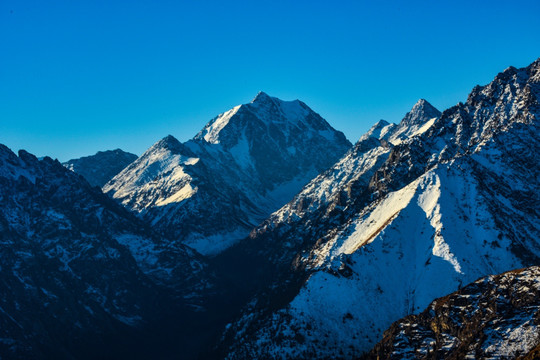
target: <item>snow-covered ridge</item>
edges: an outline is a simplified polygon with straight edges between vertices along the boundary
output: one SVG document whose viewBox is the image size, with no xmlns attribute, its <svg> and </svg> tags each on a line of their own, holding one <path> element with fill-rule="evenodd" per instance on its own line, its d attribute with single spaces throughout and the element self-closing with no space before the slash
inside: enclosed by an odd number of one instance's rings
<svg viewBox="0 0 540 360">
<path fill-rule="evenodd" d="M 286 101 L 270 96 L 261 91 L 250 103 L 236 106 L 232 109 L 219 115 L 208 123 L 194 138 L 196 140 L 204 140 L 209 143 L 214 144 L 220 144 L 222 136 L 226 139 L 231 136 L 235 137 L 239 135 L 237 129 L 246 125 L 240 124 L 234 122 L 241 122 L 244 115 L 249 118 L 249 114 L 254 115 L 259 126 L 272 127 L 279 126 L 281 133 L 288 137 L 294 135 L 295 130 L 301 130 L 306 131 L 305 136 L 312 137 L 314 132 L 330 141 L 339 140 L 333 136 L 337 133 L 325 120 L 315 113 L 305 104 L 298 100 Z"/>
<path fill-rule="evenodd" d="M 398 126 L 379 121 L 335 166 L 314 179 L 288 204 L 276 212 L 252 233 L 250 241 L 238 245 L 253 249 L 247 256 L 257 256 L 281 270 L 281 283 L 269 285 L 273 290 L 254 298 L 241 319 L 225 333 L 231 337 L 230 358 L 243 355 L 291 358 L 350 358 L 370 349 L 380 338 L 384 329 L 402 316 L 420 311 L 435 298 L 451 292 L 481 276 L 537 264 L 540 258 L 540 219 L 538 215 L 538 182 L 530 179 L 540 179 L 537 155 L 540 151 L 538 120 L 540 113 L 540 59 L 524 69 L 508 68 L 487 85 L 475 87 L 467 100 L 441 113 L 432 111 L 426 101 L 420 101 Z M 301 286 L 287 288 L 286 293 L 298 292 L 294 299 L 269 315 L 263 315 L 267 309 L 258 307 L 274 294 L 277 299 L 284 298 L 280 289 L 300 276 L 309 277 Z M 259 325 L 253 333 L 253 324 Z"/>
<path fill-rule="evenodd" d="M 222 129 L 227 125 L 230 120 L 232 116 L 234 116 L 241 106 L 240 104 L 232 109 L 224 113 L 219 115 L 216 119 L 212 121 L 201 131 L 200 135 L 203 139 L 209 143 L 215 144 L 219 144 L 219 134 Z"/>
<path fill-rule="evenodd" d="M 260 92 L 251 103 L 237 106 L 211 120 L 194 138 L 182 144 L 172 136 L 168 136 L 155 144 L 140 157 L 104 186 L 104 190 L 127 207 L 136 211 L 155 226 L 206 254 L 216 254 L 247 235 L 251 229 L 288 201 L 311 179 L 338 159 L 351 145 L 341 132 L 336 131 L 323 119 L 300 101 L 283 101 Z"/>
</svg>

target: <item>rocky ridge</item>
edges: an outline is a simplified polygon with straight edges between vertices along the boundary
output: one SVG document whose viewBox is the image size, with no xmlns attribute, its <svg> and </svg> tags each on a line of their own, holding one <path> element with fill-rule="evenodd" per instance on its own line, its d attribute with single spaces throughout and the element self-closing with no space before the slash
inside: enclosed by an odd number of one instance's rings
<svg viewBox="0 0 540 360">
<path fill-rule="evenodd" d="M 46 157 L 42 161 L 22 150 L 16 155 L 5 146 L 0 145 L 0 289 L 0 358 L 84 358 L 149 355 L 147 345 L 157 346 L 162 342 L 153 326 L 168 327 L 166 318 L 185 318 L 202 306 L 212 280 L 204 271 L 206 264 L 199 254 L 181 244 L 168 241 L 158 236 L 145 224 L 76 174 L 68 170 L 57 161 Z"/>
<path fill-rule="evenodd" d="M 343 134 L 335 130 L 321 117 L 300 101 L 283 101 L 260 92 L 251 103 L 237 106 L 213 119 L 191 140 L 183 144 L 171 136 L 164 138 L 147 150 L 143 155 L 104 186 L 104 191 L 149 222 L 156 228 L 208 255 L 215 255 L 249 234 L 251 229 L 288 201 L 311 179 L 338 159 L 351 146 Z"/>
<path fill-rule="evenodd" d="M 532 359 L 539 355 L 540 343 L 540 267 L 530 267 L 480 279 L 456 292 L 434 301 L 419 315 L 410 315 L 396 322 L 384 333 L 383 339 L 364 359 L 426 359 L 430 358 L 451 359 L 508 359 L 513 358 Z"/>
<path fill-rule="evenodd" d="M 451 292 L 481 276 L 537 264 L 540 258 L 540 221 L 536 207 L 539 172 L 536 155 L 540 149 L 537 135 L 540 97 L 540 59 L 524 69 L 508 68 L 487 85 L 475 87 L 465 103 L 452 107 L 433 120 L 424 119 L 408 138 L 392 138 L 391 131 L 381 131 L 390 125 L 379 122 L 370 136 L 363 137 L 348 154 L 332 168 L 312 181 L 287 205 L 275 213 L 237 247 L 244 258 L 255 257 L 274 272 L 269 286 L 252 299 L 243 316 L 229 327 L 222 340 L 222 347 L 229 358 L 248 356 L 279 356 L 283 358 L 350 358 L 370 349 L 381 337 L 384 329 L 401 316 L 419 312 L 435 298 Z"/>
</svg>

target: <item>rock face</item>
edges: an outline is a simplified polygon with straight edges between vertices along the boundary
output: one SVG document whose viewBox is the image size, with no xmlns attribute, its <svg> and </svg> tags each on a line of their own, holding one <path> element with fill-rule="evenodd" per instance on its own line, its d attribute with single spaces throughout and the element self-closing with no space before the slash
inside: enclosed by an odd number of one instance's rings
<svg viewBox="0 0 540 360">
<path fill-rule="evenodd" d="M 522 358 L 535 359 L 540 353 L 540 267 L 530 267 L 480 279 L 456 292 L 434 301 L 421 314 L 408 316 L 396 322 L 384 333 L 383 339 L 364 359 L 426 359 L 430 358 L 445 359 L 499 359 Z"/>
<path fill-rule="evenodd" d="M 475 87 L 465 103 L 461 103 L 440 114 L 422 99 L 398 126 L 380 121 L 335 165 L 312 181 L 289 203 L 273 214 L 246 239 L 223 254 L 222 267 L 232 259 L 248 259 L 269 274 L 268 286 L 251 299 L 241 318 L 227 329 L 222 340 L 221 354 L 230 358 L 256 357 L 309 358 L 351 358 L 371 349 L 381 338 L 384 329 L 401 317 L 421 311 L 435 298 L 445 295 L 482 276 L 538 264 L 540 260 L 540 218 L 537 207 L 540 172 L 537 155 L 540 151 L 538 120 L 540 113 L 540 58 L 525 69 L 508 68 L 487 85 Z M 236 270 L 240 277 L 246 270 L 241 268 Z"/>
<path fill-rule="evenodd" d="M 251 229 L 288 201 L 313 177 L 330 166 L 349 149 L 350 144 L 341 132 L 336 131 L 321 117 L 300 101 L 283 101 L 260 92 L 251 103 L 237 106 L 213 119 L 190 141 L 182 144 L 172 136 L 164 138 L 150 148 L 138 159 L 105 185 L 104 191 L 130 209 L 136 211 L 156 228 L 208 255 L 217 254 L 249 234 Z"/>
<path fill-rule="evenodd" d="M 181 244 L 168 241 L 159 237 L 144 224 L 78 175 L 68 170 L 58 162 L 47 157 L 41 160 L 22 150 L 18 157 L 4 145 L 0 147 L 0 358 L 95 358 L 149 354 L 141 344 L 159 344 L 151 330 L 154 322 L 176 314 L 186 308 L 200 305 L 202 301 L 192 293 L 203 294 L 208 282 L 203 272 L 205 265 L 200 256 Z M 171 312 L 163 309 L 178 309 Z"/>
<path fill-rule="evenodd" d="M 102 187 L 128 165 L 137 159 L 136 155 L 124 151 L 120 149 L 115 150 L 101 151 L 93 155 L 67 161 L 63 165 L 72 171 L 81 175 L 93 186 Z"/>
</svg>

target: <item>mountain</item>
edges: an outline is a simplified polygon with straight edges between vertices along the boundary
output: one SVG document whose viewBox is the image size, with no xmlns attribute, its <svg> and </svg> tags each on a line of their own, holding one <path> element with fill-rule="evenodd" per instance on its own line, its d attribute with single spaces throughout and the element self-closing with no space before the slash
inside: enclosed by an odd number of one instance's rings
<svg viewBox="0 0 540 360">
<path fill-rule="evenodd" d="M 334 166 L 314 179 L 289 203 L 274 213 L 245 239 L 216 258 L 218 271 L 234 273 L 240 289 L 248 283 L 255 293 L 239 318 L 228 327 L 222 336 L 218 353 L 227 358 L 257 357 L 306 358 L 351 358 L 371 349 L 381 338 L 384 329 L 401 317 L 419 312 L 434 299 L 449 293 L 482 276 L 540 264 L 540 219 L 537 205 L 540 173 L 537 155 L 540 151 L 538 120 L 540 113 L 540 58 L 525 69 L 508 68 L 487 85 L 475 87 L 466 101 L 448 109 L 441 114 L 421 99 L 398 126 L 380 121 Z M 258 278 L 250 283 L 249 277 Z"/>
<path fill-rule="evenodd" d="M 199 311 L 205 302 L 200 298 L 212 284 L 202 257 L 183 245 L 160 237 L 137 218 L 79 176 L 49 157 L 39 160 L 34 156 L 22 150 L 16 155 L 4 145 L 0 147 L 0 358 L 109 358 L 159 355 L 164 342 L 166 330 L 175 330 L 178 336 L 187 330 L 180 330 L 184 326 L 194 330 L 187 317 Z M 187 343 L 193 340 L 186 335 Z"/>
<path fill-rule="evenodd" d="M 434 301 L 419 315 L 410 315 L 394 323 L 384 334 L 383 339 L 364 359 L 396 359 L 419 358 L 456 359 L 508 359 L 512 358 L 535 359 L 540 355 L 540 335 L 538 318 L 540 311 L 540 267 L 530 267 L 480 279 L 456 292 Z"/>
<path fill-rule="evenodd" d="M 124 151 L 120 149 L 116 149 L 116 150 L 100 151 L 93 155 L 70 160 L 62 164 L 70 170 L 81 175 L 93 186 L 102 187 L 128 165 L 137 159 L 136 155 Z"/>
<path fill-rule="evenodd" d="M 260 92 L 251 103 L 237 106 L 213 119 L 191 140 L 181 143 L 172 136 L 168 136 L 158 142 L 104 186 L 104 191 L 130 209 L 139 213 L 141 217 L 172 238 L 179 239 L 205 255 L 215 255 L 248 235 L 250 230 L 287 202 L 311 179 L 330 166 L 346 152 L 351 145 L 342 133 L 335 130 L 321 117 L 301 101 L 283 101 Z"/>
</svg>

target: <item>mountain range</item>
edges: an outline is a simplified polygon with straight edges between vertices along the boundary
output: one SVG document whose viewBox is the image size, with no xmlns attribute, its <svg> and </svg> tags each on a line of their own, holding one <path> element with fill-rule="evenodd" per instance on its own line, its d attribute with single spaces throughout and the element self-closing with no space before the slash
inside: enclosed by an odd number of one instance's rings
<svg viewBox="0 0 540 360">
<path fill-rule="evenodd" d="M 200 255 L 180 243 L 164 239 L 135 216 L 88 183 L 85 179 L 69 170 L 57 161 L 47 157 L 41 160 L 23 150 L 17 155 L 1 144 L 0 149 L 0 263 L 1 272 L 0 329 L 0 355 L 4 358 L 84 358 L 127 356 L 141 350 L 136 343 L 141 337 L 152 343 L 154 335 L 146 333 L 158 321 L 171 316 L 184 316 L 204 303 L 200 298 L 212 285 L 212 279 L 205 270 L 206 262 Z"/>
<path fill-rule="evenodd" d="M 250 300 L 242 315 L 228 328 L 223 337 L 224 356 L 232 358 L 256 357 L 309 358 L 352 358 L 369 350 L 382 336 L 383 331 L 396 319 L 421 311 L 435 298 L 445 295 L 482 276 L 538 264 L 540 260 L 540 221 L 538 207 L 539 152 L 538 125 L 540 89 L 540 60 L 525 68 L 508 68 L 487 85 L 475 87 L 466 101 L 440 113 L 421 100 L 399 125 L 379 122 L 334 166 L 314 179 L 289 203 L 273 214 L 246 239 L 226 254 L 220 265 L 225 269 L 238 258 L 256 258 L 249 266 L 262 264 L 276 273 L 262 290 Z M 414 127 L 412 132 L 398 130 L 405 127 Z M 236 276 L 240 276 L 246 269 L 239 269 Z"/>
<path fill-rule="evenodd" d="M 169 134 L 138 157 L 116 149 L 62 164 L 47 157 L 40 160 L 21 149 L 18 155 L 0 145 L 0 292 L 0 356 L 8 358 L 278 358 L 282 359 L 371 358 L 513 358 L 538 354 L 538 267 L 540 263 L 539 168 L 540 58 L 524 69 L 506 68 L 487 85 L 474 87 L 466 101 L 441 112 L 421 98 L 397 125 L 380 120 L 354 144 L 301 101 L 283 101 L 260 92 L 251 103 L 237 106 L 213 119 L 189 141 L 182 143 Z"/>
<path fill-rule="evenodd" d="M 341 132 L 336 131 L 321 117 L 300 101 L 283 101 L 260 92 L 251 103 L 237 106 L 213 119 L 191 140 L 181 143 L 172 136 L 168 136 L 156 143 L 139 158 L 117 175 L 102 188 L 105 192 L 160 230 L 190 246 L 205 255 L 215 255 L 248 235 L 252 229 L 293 197 L 315 175 L 329 167 L 349 149 L 350 143 Z"/>
</svg>

